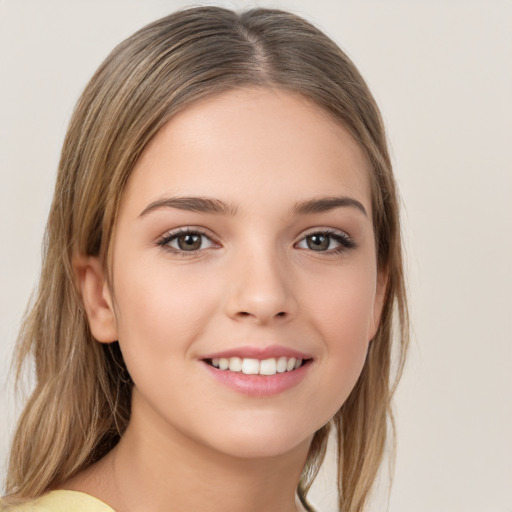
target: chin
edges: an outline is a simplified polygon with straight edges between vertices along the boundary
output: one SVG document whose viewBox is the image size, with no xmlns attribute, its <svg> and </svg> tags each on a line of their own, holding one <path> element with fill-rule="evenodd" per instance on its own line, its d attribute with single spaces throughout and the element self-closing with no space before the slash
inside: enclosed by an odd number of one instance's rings
<svg viewBox="0 0 512 512">
<path fill-rule="evenodd" d="M 222 452 L 231 457 L 241 459 L 255 459 L 281 457 L 297 450 L 309 449 L 311 438 L 297 442 L 284 441 L 280 442 L 275 440 L 271 443 L 265 442 L 260 442 L 253 440 L 246 442 L 241 441 L 222 448 Z"/>
<path fill-rule="evenodd" d="M 263 426 L 261 422 L 256 423 L 233 429 L 225 428 L 222 436 L 218 436 L 209 444 L 213 449 L 235 458 L 261 458 L 278 457 L 298 450 L 307 452 L 315 431 L 306 431 L 302 428 L 293 427 L 289 425 L 269 425 Z"/>
</svg>

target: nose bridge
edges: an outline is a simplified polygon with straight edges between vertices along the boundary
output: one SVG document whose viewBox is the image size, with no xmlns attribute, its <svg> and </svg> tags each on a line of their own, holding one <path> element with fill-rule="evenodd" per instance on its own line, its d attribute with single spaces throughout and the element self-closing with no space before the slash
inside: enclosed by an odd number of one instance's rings
<svg viewBox="0 0 512 512">
<path fill-rule="evenodd" d="M 258 323 L 266 323 L 276 319 L 290 318 L 295 312 L 296 305 L 291 284 L 290 273 L 290 267 L 285 262 L 286 254 L 268 240 L 265 244 L 260 238 L 260 243 L 247 245 L 237 252 L 233 268 L 233 284 L 228 302 L 229 315 L 238 319 L 247 318 Z"/>
</svg>

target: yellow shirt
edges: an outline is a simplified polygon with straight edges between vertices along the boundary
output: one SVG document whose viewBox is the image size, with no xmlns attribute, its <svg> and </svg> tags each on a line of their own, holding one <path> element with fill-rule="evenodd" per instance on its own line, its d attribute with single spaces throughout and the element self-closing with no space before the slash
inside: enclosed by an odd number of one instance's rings
<svg viewBox="0 0 512 512">
<path fill-rule="evenodd" d="M 112 508 L 107 505 L 96 498 L 87 494 L 75 491 L 64 490 L 50 491 L 37 500 L 20 505 L 8 506 L 0 503 L 0 512 L 115 512 Z"/>
<path fill-rule="evenodd" d="M 66 490 L 51 491 L 40 498 L 34 501 L 19 505 L 12 506 L 3 504 L 0 498 L 0 512 L 116 512 L 112 508 L 93 496 L 81 492 Z M 306 512 L 306 510 L 302 505 L 296 496 L 297 511 Z"/>
</svg>

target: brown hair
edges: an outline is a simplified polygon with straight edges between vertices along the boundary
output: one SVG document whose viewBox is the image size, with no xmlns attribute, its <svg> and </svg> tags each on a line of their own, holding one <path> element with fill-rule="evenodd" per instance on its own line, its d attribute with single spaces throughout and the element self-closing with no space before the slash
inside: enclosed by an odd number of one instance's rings
<svg viewBox="0 0 512 512">
<path fill-rule="evenodd" d="M 55 192 L 46 232 L 43 267 L 37 295 L 23 323 L 17 346 L 18 376 L 29 354 L 35 358 L 37 384 L 19 421 L 13 442 L 6 488 L 12 501 L 34 498 L 71 477 L 106 454 L 118 442 L 130 418 L 131 382 L 117 344 L 99 344 L 93 339 L 75 282 L 72 262 L 75 255 L 103 255 L 104 267 L 108 271 L 112 236 L 122 191 L 138 157 L 155 134 L 175 113 L 201 98 L 238 87 L 253 86 L 278 88 L 299 93 L 324 109 L 348 129 L 368 158 L 371 170 L 373 219 L 379 268 L 388 270 L 387 294 L 378 332 L 370 345 L 363 371 L 352 393 L 330 423 L 316 432 L 298 489 L 303 501 L 324 457 L 329 430 L 334 430 L 338 453 L 339 510 L 343 512 L 362 512 L 384 454 L 388 419 L 392 419 L 390 401 L 404 362 L 408 339 L 407 307 L 402 262 L 398 201 L 382 120 L 372 95 L 352 62 L 326 35 L 301 18 L 278 10 L 256 9 L 239 14 L 223 8 L 203 7 L 183 10 L 149 24 L 117 46 L 98 69 L 81 96 L 75 110 L 63 146 Z M 398 363 L 394 381 L 391 374 L 393 323 L 396 327 Z"/>
</svg>

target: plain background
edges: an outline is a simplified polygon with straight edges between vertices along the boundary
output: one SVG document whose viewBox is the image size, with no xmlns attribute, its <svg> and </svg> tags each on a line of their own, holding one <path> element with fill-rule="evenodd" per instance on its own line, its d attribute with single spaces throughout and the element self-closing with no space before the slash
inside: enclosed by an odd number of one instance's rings
<svg viewBox="0 0 512 512">
<path fill-rule="evenodd" d="M 403 212 L 413 327 L 413 340 L 407 369 L 396 396 L 398 443 L 395 479 L 387 507 L 385 477 L 370 511 L 375 512 L 512 512 L 512 8 L 511 0 L 450 1 L 290 0 L 263 2 L 241 0 L 217 3 L 235 9 L 258 5 L 286 8 L 309 19 L 326 32 L 350 55 L 366 78 L 382 110 L 388 128 L 395 168 L 405 206 Z M 7 372 L 20 319 L 39 272 L 41 241 L 52 192 L 59 152 L 72 108 L 87 80 L 113 46 L 145 24 L 191 2 L 154 0 L 90 1 L 65 0 L 0 0 L 0 481 L 4 479 L 9 440 L 18 409 Z M 335 512 L 330 466 L 316 485 L 313 501 L 322 512 Z"/>
</svg>

